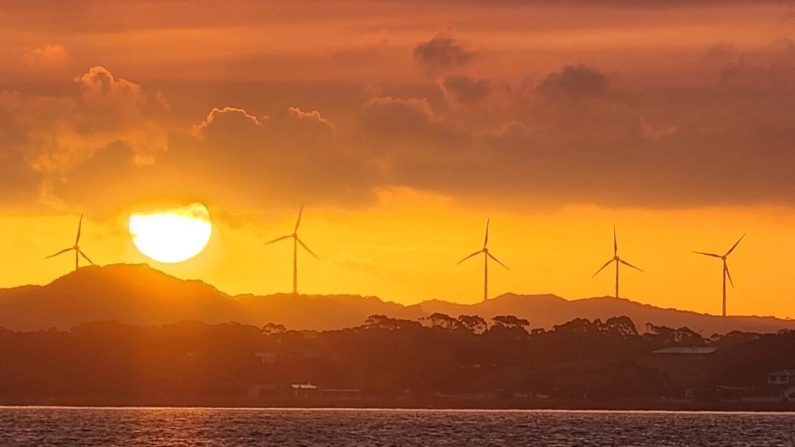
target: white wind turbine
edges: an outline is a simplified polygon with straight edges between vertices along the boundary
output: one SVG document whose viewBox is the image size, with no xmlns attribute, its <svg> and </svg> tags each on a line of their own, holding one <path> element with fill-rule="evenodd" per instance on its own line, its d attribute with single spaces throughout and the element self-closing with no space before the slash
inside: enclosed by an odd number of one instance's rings
<svg viewBox="0 0 795 447">
<path fill-rule="evenodd" d="M 467 256 L 459 261 L 458 265 L 470 258 L 482 253 L 484 256 L 484 279 L 483 302 L 487 301 L 488 297 L 488 270 L 489 258 L 497 263 L 506 269 L 508 269 L 508 267 L 491 254 L 487 246 L 489 235 L 489 225 L 490 219 L 487 219 L 483 248 Z"/>
<path fill-rule="evenodd" d="M 80 215 L 79 223 L 76 237 L 75 242 L 73 246 L 62 250 L 51 255 L 46 257 L 45 259 L 52 258 L 71 251 L 75 251 L 75 271 L 77 271 L 79 267 L 79 261 L 80 255 L 93 266 L 94 264 L 80 248 L 79 244 L 81 236 L 82 225 L 83 215 Z"/>
<path fill-rule="evenodd" d="M 728 267 L 727 258 L 735 249 L 745 236 L 744 233 L 731 247 L 724 255 L 714 254 L 716 253 L 698 252 L 694 252 L 694 253 L 716 258 L 721 259 L 723 264 L 722 275 L 722 316 L 726 318 L 726 280 L 728 279 L 733 289 L 734 286 L 733 281 Z"/>
<path fill-rule="evenodd" d="M 615 225 L 613 228 L 614 254 L 613 258 L 608 261 L 594 273 L 593 278 L 604 269 L 612 263 L 615 262 L 615 297 L 619 299 L 619 276 L 620 264 L 623 264 L 627 266 L 642 272 L 643 270 L 639 268 L 620 258 L 618 254 L 618 248 Z"/>
<path fill-rule="evenodd" d="M 299 238 L 298 229 L 301 222 L 302 213 L 303 209 L 303 205 L 301 205 L 296 223 L 292 234 L 287 235 L 274 239 L 264 244 L 267 245 L 286 239 L 293 239 L 293 294 L 297 296 L 298 294 L 298 267 L 297 260 L 298 244 L 307 251 L 307 252 L 317 259 L 317 255 Z"/>
</svg>

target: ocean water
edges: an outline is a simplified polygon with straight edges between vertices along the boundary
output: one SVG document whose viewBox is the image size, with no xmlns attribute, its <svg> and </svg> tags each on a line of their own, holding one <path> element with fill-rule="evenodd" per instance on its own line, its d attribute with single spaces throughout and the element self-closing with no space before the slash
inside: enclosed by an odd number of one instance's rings
<svg viewBox="0 0 795 447">
<path fill-rule="evenodd" d="M 457 410 L 243 409 L 195 408 L 81 408 L 59 407 L 0 407 L 0 446 L 13 446 L 655 446 L 795 446 L 795 414 L 776 413 L 644 412 Z"/>
</svg>

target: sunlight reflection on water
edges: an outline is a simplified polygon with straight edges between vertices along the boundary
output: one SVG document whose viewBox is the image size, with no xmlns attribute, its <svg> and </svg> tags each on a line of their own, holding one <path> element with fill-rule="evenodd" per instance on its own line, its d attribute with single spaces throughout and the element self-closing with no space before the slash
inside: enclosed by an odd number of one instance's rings
<svg viewBox="0 0 795 447">
<path fill-rule="evenodd" d="M 0 446 L 118 446 L 141 445 L 172 446 L 400 446 L 411 445 L 434 446 L 523 446 L 690 446 L 795 446 L 795 414 L 775 413 L 611 412 L 571 411 L 397 410 L 295 409 L 138 408 L 2 407 L 0 411 Z"/>
</svg>

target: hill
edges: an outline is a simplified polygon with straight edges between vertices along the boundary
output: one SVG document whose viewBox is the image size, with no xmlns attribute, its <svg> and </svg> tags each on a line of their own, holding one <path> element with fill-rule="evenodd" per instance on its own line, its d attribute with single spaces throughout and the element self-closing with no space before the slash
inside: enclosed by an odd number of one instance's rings
<svg viewBox="0 0 795 447">
<path fill-rule="evenodd" d="M 771 317 L 749 316 L 735 316 L 723 317 L 683 310 L 662 308 L 625 299 L 610 297 L 599 297 L 571 300 L 552 295 L 527 295 L 505 294 L 487 302 L 470 305 L 458 304 L 435 300 L 422 303 L 422 307 L 426 314 L 438 312 L 456 316 L 463 314 L 476 314 L 486 318 L 491 318 L 497 315 L 514 315 L 531 320 L 531 327 L 541 327 L 548 329 L 555 325 L 578 318 L 606 320 L 615 316 L 629 316 L 641 332 L 647 323 L 677 328 L 688 327 L 707 336 L 716 333 L 724 333 L 735 330 L 764 333 L 787 329 L 795 328 L 795 320 L 788 320 Z"/>
<path fill-rule="evenodd" d="M 246 324 L 262 325 L 268 322 L 282 323 L 291 328 L 324 330 L 360 325 L 370 314 L 385 313 L 398 318 L 419 318 L 423 316 L 419 307 L 385 303 L 377 298 L 348 295 L 325 295 L 321 296 L 281 294 L 265 296 L 244 295 L 230 296 L 201 281 L 178 279 L 145 265 L 116 264 L 105 266 L 89 266 L 70 273 L 44 286 L 26 286 L 0 290 L 0 326 L 13 330 L 29 330 L 54 328 L 65 329 L 87 322 L 110 320 L 139 325 L 163 324 L 189 320 L 217 323 L 234 321 Z"/>
<path fill-rule="evenodd" d="M 118 264 L 105 266 L 90 266 L 68 274 L 45 286 L 25 286 L 0 290 L 0 326 L 13 330 L 29 330 L 55 328 L 66 329 L 86 322 L 111 320 L 140 325 L 154 325 L 190 320 L 218 323 L 233 321 L 247 324 L 262 325 L 269 322 L 280 323 L 290 328 L 324 330 L 356 326 L 373 314 L 416 320 L 436 312 L 452 315 L 473 314 L 488 317 L 510 314 L 531 320 L 531 326 L 548 328 L 575 318 L 600 319 L 623 315 L 629 316 L 641 330 L 646 322 L 673 327 L 687 326 L 706 335 L 737 330 L 759 332 L 774 332 L 784 328 L 795 328 L 795 321 L 755 316 L 726 318 L 673 309 L 664 309 L 627 300 L 607 297 L 568 300 L 552 295 L 524 295 L 506 294 L 484 303 L 466 305 L 434 300 L 408 307 L 376 298 L 351 295 L 305 295 L 277 294 L 265 296 L 247 295 L 230 296 L 203 282 L 181 280 L 147 266 Z"/>
</svg>

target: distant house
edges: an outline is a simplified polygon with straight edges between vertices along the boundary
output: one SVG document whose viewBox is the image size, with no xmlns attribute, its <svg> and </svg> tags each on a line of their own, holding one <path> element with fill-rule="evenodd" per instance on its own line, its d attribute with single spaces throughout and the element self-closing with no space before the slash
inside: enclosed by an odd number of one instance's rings
<svg viewBox="0 0 795 447">
<path fill-rule="evenodd" d="M 766 375 L 766 383 L 748 388 L 743 394 L 742 400 L 750 402 L 795 402 L 795 369 L 779 370 L 771 372 Z"/>
<path fill-rule="evenodd" d="M 688 346 L 678 346 L 676 347 L 671 347 L 659 349 L 652 352 L 653 354 L 660 355 L 708 355 L 713 353 L 717 351 L 716 347 Z"/>
<path fill-rule="evenodd" d="M 289 385 L 296 397 L 307 397 L 311 395 L 315 395 L 319 387 L 309 382 L 306 383 L 296 383 Z"/>
<path fill-rule="evenodd" d="M 780 370 L 772 372 L 767 374 L 767 383 L 770 385 L 786 385 L 795 384 L 795 368 L 790 370 Z"/>
<path fill-rule="evenodd" d="M 744 401 L 753 402 L 795 402 L 795 386 L 781 385 L 767 385 L 757 387 L 747 392 L 743 399 Z"/>
</svg>

